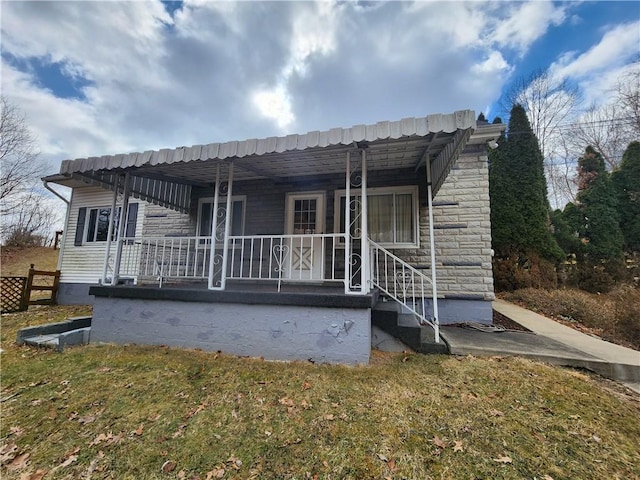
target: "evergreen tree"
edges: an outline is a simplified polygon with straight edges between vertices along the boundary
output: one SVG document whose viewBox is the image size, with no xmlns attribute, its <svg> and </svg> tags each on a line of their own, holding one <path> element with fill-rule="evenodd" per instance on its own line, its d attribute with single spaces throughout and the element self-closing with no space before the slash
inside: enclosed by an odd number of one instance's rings
<svg viewBox="0 0 640 480">
<path fill-rule="evenodd" d="M 619 170 L 613 173 L 613 182 L 616 190 L 619 206 L 618 210 L 620 218 L 620 227 L 623 233 L 625 249 L 630 252 L 640 252 L 640 142 L 635 141 L 629 144 L 623 155 Z"/>
<path fill-rule="evenodd" d="M 615 190 L 609 174 L 606 170 L 603 156 L 589 145 L 578 162 L 578 171 L 579 191 L 577 196 L 578 208 L 583 216 L 585 222 L 578 231 L 585 239 L 585 252 L 590 258 L 591 262 L 620 260 L 622 256 L 623 238 L 619 223 L 618 204 Z"/>
<path fill-rule="evenodd" d="M 498 256 L 506 256 L 513 252 L 534 252 L 549 260 L 560 260 L 565 256 L 550 231 L 549 218 L 550 211 L 543 165 L 543 158 L 536 138 L 522 106 L 517 105 L 512 108 L 506 137 L 500 138 L 498 148 L 490 152 L 489 157 L 490 192 L 493 248 Z"/>
</svg>

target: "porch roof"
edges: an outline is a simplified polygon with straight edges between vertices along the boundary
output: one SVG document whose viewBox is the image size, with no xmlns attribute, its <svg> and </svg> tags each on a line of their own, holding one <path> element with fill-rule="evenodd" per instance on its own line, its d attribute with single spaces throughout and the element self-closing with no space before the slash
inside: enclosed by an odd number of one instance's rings
<svg viewBox="0 0 640 480">
<path fill-rule="evenodd" d="M 216 165 L 233 161 L 235 169 L 234 182 L 267 178 L 282 179 L 344 173 L 346 152 L 366 147 L 369 170 L 390 170 L 419 167 L 430 161 L 432 171 L 434 197 L 444 181 L 452 165 L 476 128 L 475 113 L 471 110 L 463 110 L 448 114 L 438 114 L 395 121 L 385 121 L 370 125 L 363 125 L 275 137 L 150 151 L 66 160 L 62 162 L 60 174 L 46 179 L 55 182 L 72 186 L 84 183 L 95 184 L 114 190 L 119 173 L 128 172 L 132 177 L 132 196 L 181 211 L 188 211 L 191 186 L 209 187 L 215 180 Z"/>
</svg>

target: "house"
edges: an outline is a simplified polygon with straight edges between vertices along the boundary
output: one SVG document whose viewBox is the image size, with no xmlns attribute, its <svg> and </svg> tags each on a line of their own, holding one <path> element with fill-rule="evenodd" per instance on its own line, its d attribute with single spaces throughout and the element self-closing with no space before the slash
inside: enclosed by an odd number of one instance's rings
<svg viewBox="0 0 640 480">
<path fill-rule="evenodd" d="M 433 329 L 434 340 L 439 341 L 439 325 L 464 321 L 491 322 L 493 294 L 487 144 L 497 139 L 505 127 L 476 121 L 474 111 L 466 111 L 291 135 L 63 161 L 60 172 L 43 180 L 72 188 L 61 250 L 59 304 L 93 303 L 92 341 L 178 345 L 269 358 L 354 363 L 369 361 L 372 308 L 393 306 Z"/>
</svg>

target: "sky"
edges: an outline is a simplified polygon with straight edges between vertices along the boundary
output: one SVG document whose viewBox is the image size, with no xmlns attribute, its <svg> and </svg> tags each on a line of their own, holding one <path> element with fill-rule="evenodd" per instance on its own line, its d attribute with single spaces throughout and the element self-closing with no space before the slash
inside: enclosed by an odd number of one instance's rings
<svg viewBox="0 0 640 480">
<path fill-rule="evenodd" d="M 153 1 L 65 2 L 3 1 L 1 5 L 1 93 L 22 110 L 52 173 L 58 172 L 60 160 L 306 132 L 467 109 L 483 112 L 490 120 L 496 115 L 504 116 L 499 101 L 513 82 L 544 68 L 580 87 L 585 103 L 605 102 L 616 82 L 640 57 L 640 2 L 473 1 L 469 2 L 259 2 Z"/>
</svg>

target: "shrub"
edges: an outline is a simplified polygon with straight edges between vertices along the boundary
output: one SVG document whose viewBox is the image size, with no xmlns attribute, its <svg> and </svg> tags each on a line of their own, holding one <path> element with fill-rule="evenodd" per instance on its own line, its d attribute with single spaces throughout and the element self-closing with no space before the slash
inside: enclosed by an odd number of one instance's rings
<svg viewBox="0 0 640 480">
<path fill-rule="evenodd" d="M 550 289 L 557 288 L 557 275 L 555 267 L 551 262 L 542 258 L 534 252 L 521 253 L 513 252 L 501 258 L 494 257 L 493 266 L 494 283 L 497 291 L 512 291 L 529 287 Z"/>
</svg>

